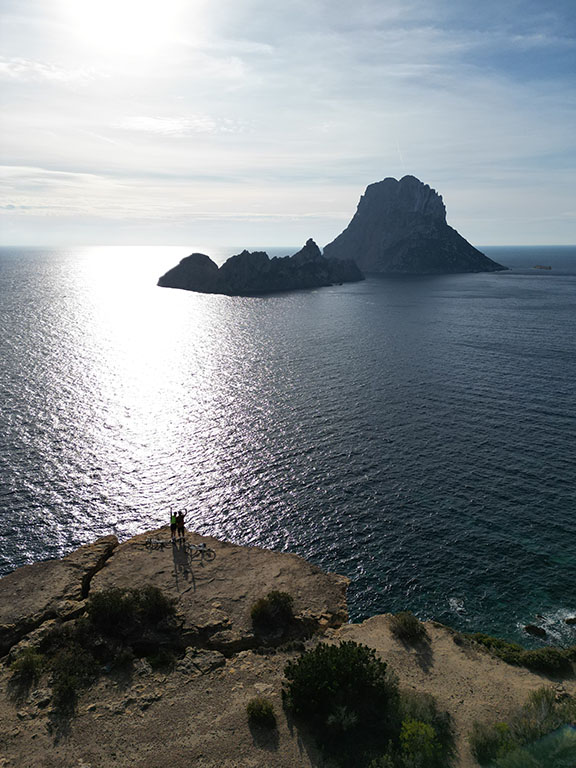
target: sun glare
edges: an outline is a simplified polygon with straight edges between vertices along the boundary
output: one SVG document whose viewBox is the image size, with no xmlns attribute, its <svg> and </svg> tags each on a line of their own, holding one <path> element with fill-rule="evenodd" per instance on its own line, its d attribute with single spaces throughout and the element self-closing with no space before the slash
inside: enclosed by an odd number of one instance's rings
<svg viewBox="0 0 576 768">
<path fill-rule="evenodd" d="M 153 55 L 183 34 L 184 12 L 186 5 L 184 0 L 116 0 L 63 0 L 63 15 L 71 33 L 78 42 L 102 55 L 115 58 Z"/>
</svg>

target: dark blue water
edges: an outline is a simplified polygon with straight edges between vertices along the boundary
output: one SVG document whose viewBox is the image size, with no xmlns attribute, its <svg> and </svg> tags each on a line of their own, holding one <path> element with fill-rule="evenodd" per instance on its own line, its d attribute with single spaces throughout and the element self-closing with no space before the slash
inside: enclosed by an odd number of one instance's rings
<svg viewBox="0 0 576 768">
<path fill-rule="evenodd" d="M 407 608 L 466 630 L 483 630 L 516 639 L 527 622 L 545 625 L 554 640 L 576 642 L 563 618 L 576 614 L 576 248 L 486 248 L 487 254 L 513 268 L 505 273 L 402 279 L 371 278 L 363 283 L 256 298 L 230 298 L 156 288 L 156 278 L 186 254 L 188 249 L 104 248 L 67 250 L 5 249 L 0 250 L 0 574 L 31 561 L 57 556 L 109 532 L 124 538 L 167 522 L 169 507 L 189 507 L 191 528 L 234 541 L 292 551 L 351 578 L 350 605 L 352 618 Z M 535 264 L 552 265 L 552 271 L 533 270 Z M 207 250 L 221 261 L 227 253 Z"/>
</svg>

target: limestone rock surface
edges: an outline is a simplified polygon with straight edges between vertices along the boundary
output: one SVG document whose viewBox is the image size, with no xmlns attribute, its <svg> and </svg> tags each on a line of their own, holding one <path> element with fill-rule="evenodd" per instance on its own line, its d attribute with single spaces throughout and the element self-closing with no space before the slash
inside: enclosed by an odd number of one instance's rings
<svg viewBox="0 0 576 768">
<path fill-rule="evenodd" d="M 350 260 L 326 259 L 314 241 L 310 238 L 303 248 L 292 256 L 271 259 L 264 251 L 250 252 L 246 250 L 229 258 L 220 268 L 206 255 L 196 253 L 184 259 L 159 279 L 158 286 L 169 287 L 208 293 L 218 293 L 228 295 L 250 295 L 327 286 L 337 283 L 361 281 L 364 277 L 356 264 Z"/>
<path fill-rule="evenodd" d="M 50 619 L 72 617 L 78 610 L 78 603 L 87 596 L 93 576 L 112 554 L 119 543 L 115 536 L 108 536 L 82 547 L 65 557 L 24 566 L 0 579 L 0 656 L 4 655 L 23 637 Z"/>
<path fill-rule="evenodd" d="M 127 588 L 152 583 L 177 601 L 177 609 L 183 623 L 183 631 L 187 644 L 205 647 L 232 654 L 259 644 L 253 633 L 250 612 L 254 602 L 274 589 L 292 594 L 296 617 L 313 629 L 340 625 L 347 620 L 346 594 L 348 579 L 336 574 L 326 573 L 307 561 L 293 554 L 273 552 L 256 547 L 240 546 L 195 534 L 188 534 L 187 542 L 205 544 L 216 553 L 213 561 L 193 559 L 182 544 L 149 551 L 144 544 L 150 535 L 169 541 L 169 530 L 161 529 L 154 533 L 137 536 L 119 545 L 114 555 L 92 580 L 91 592 L 111 587 Z"/>
<path fill-rule="evenodd" d="M 413 176 L 406 176 L 399 180 L 388 178 L 368 186 L 349 225 L 338 237 L 323 248 L 326 258 L 353 259 L 364 272 L 390 274 L 421 274 L 499 271 L 506 268 L 487 257 L 469 243 L 446 222 L 446 211 L 442 198 L 436 191 Z"/>
</svg>

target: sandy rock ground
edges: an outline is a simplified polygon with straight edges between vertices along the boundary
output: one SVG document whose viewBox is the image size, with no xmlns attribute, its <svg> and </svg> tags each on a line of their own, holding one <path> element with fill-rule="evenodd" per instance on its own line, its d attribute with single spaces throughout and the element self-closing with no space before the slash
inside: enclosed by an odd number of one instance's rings
<svg viewBox="0 0 576 768">
<path fill-rule="evenodd" d="M 64 559 L 22 568 L 0 580 L 0 634 L 5 650 L 33 642 L 46 628 L 82 612 L 86 593 L 110 586 L 140 586 L 151 582 L 175 598 L 189 646 L 171 673 L 153 671 L 146 660 L 137 660 L 131 675 L 106 675 L 80 696 L 75 717 L 65 720 L 54 716 L 47 676 L 30 692 L 16 696 L 10 685 L 9 655 L 0 660 L 0 768 L 191 768 L 329 768 L 308 738 L 283 712 L 281 698 L 283 672 L 287 661 L 297 655 L 292 651 L 257 652 L 250 620 L 251 603 L 274 588 L 293 594 L 296 612 L 318 635 L 308 642 L 352 640 L 372 646 L 396 672 L 402 686 L 430 692 L 453 717 L 459 751 L 458 768 L 474 767 L 465 739 L 474 721 L 501 719 L 523 704 L 532 689 L 559 683 L 502 663 L 476 647 L 455 644 L 452 630 L 428 622 L 429 644 L 415 649 L 404 645 L 389 633 L 389 616 L 376 616 L 358 625 L 346 624 L 345 577 L 324 573 L 299 557 L 192 536 L 188 541 L 207 544 L 216 554 L 211 562 L 190 557 L 183 545 L 150 551 L 145 545 L 147 537 L 170 539 L 165 528 L 118 545 L 112 536 L 81 549 Z M 260 694 L 273 702 L 279 728 L 271 734 L 249 728 L 246 713 L 247 701 Z M 562 681 L 562 691 L 576 695 L 576 682 Z"/>
</svg>

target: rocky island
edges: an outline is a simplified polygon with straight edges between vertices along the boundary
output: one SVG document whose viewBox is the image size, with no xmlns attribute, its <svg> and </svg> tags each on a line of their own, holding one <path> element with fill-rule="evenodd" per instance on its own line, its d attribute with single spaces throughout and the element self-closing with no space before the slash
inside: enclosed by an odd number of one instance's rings
<svg viewBox="0 0 576 768">
<path fill-rule="evenodd" d="M 475 768 L 468 740 L 474 721 L 486 724 L 512 717 L 533 693 L 544 688 L 563 711 L 574 702 L 576 683 L 572 674 L 550 678 L 494 657 L 487 648 L 435 622 L 417 623 L 421 640 L 414 644 L 398 637 L 391 614 L 375 616 L 359 624 L 347 623 L 346 577 L 324 572 L 296 555 L 240 546 L 191 533 L 184 542 L 171 546 L 168 528 L 139 535 L 121 543 L 109 535 L 62 558 L 22 567 L 0 579 L 0 767 L 5 768 L 130 768 L 157 768 L 167 763 L 173 768 L 315 768 L 345 765 L 341 761 L 325 760 L 309 730 L 283 706 L 287 665 L 320 647 L 359 644 L 390 665 L 407 700 L 429 709 L 432 695 L 453 726 L 455 754 L 442 768 Z M 264 631 L 255 621 L 255 610 L 264 596 L 290 594 L 292 603 L 289 627 Z M 248 703 L 265 700 L 274 713 L 274 727 L 260 727 L 247 718 Z M 192 557 L 194 546 L 210 548 L 211 558 Z M 155 622 L 142 623 L 143 610 Z"/>
<path fill-rule="evenodd" d="M 229 258 L 220 268 L 205 254 L 195 253 L 185 258 L 161 277 L 158 282 L 158 286 L 234 296 L 242 296 L 301 289 L 307 289 L 363 280 L 364 276 L 354 262 L 348 259 L 324 258 L 315 242 L 310 238 L 303 248 L 292 256 L 271 259 L 266 252 L 250 252 L 246 250 Z"/>
<path fill-rule="evenodd" d="M 345 230 L 324 248 L 324 255 L 330 259 L 353 259 L 364 272 L 398 275 L 407 274 L 463 273 L 468 272 L 493 272 L 507 269 L 484 255 L 446 223 L 446 210 L 442 198 L 436 191 L 413 176 L 408 175 L 399 180 L 389 178 L 369 185 L 360 200 L 356 213 Z"/>
</svg>

